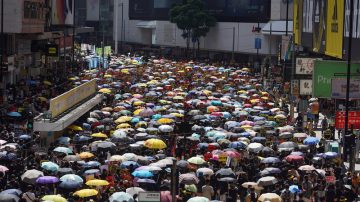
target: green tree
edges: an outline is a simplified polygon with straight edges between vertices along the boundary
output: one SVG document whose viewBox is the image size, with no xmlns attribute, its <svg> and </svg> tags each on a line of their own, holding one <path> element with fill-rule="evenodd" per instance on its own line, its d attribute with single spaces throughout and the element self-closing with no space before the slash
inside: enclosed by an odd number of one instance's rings
<svg viewBox="0 0 360 202">
<path fill-rule="evenodd" d="M 170 11 L 170 21 L 176 24 L 178 28 L 183 31 L 182 37 L 186 40 L 187 49 L 186 47 L 186 57 L 188 54 L 191 41 L 194 47 L 196 42 L 198 46 L 198 52 L 200 48 L 200 38 L 205 36 L 210 30 L 210 28 L 216 25 L 216 19 L 211 15 L 204 9 L 203 0 L 185 0 L 182 4 L 175 5 Z"/>
</svg>

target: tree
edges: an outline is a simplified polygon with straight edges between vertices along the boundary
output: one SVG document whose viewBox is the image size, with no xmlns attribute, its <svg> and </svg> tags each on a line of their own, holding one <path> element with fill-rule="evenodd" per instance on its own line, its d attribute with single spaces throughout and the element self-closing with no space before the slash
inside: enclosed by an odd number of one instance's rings
<svg viewBox="0 0 360 202">
<path fill-rule="evenodd" d="M 178 28 L 183 31 L 182 37 L 186 40 L 187 49 L 186 47 L 186 55 L 187 57 L 190 45 L 190 41 L 192 41 L 194 47 L 196 42 L 198 46 L 198 52 L 200 49 L 200 38 L 205 36 L 210 30 L 210 28 L 216 25 L 216 19 L 211 15 L 204 9 L 203 0 L 186 0 L 181 4 L 175 5 L 170 11 L 170 21 L 176 24 Z"/>
</svg>

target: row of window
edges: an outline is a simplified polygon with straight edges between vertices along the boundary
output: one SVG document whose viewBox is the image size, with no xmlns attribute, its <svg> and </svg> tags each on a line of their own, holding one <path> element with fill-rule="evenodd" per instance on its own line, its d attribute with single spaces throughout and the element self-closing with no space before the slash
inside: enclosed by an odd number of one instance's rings
<svg viewBox="0 0 360 202">
<path fill-rule="evenodd" d="M 46 14 L 48 11 L 48 9 L 45 4 L 40 2 L 24 1 L 24 19 L 36 19 L 45 20 L 46 18 Z"/>
</svg>

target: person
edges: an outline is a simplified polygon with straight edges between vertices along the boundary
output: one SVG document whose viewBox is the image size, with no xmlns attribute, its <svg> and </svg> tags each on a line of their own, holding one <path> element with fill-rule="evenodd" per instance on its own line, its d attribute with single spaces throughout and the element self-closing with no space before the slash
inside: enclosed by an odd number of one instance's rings
<svg viewBox="0 0 360 202">
<path fill-rule="evenodd" d="M 31 202 L 35 201 L 36 197 L 34 193 L 33 192 L 32 187 L 33 186 L 29 185 L 27 191 L 28 192 L 23 193 L 22 198 L 23 199 L 27 200 L 25 201 L 27 202 Z"/>
<path fill-rule="evenodd" d="M 321 132 L 323 135 L 324 131 L 328 128 L 328 121 L 326 117 L 325 116 L 321 123 L 322 128 Z"/>
<path fill-rule="evenodd" d="M 309 179 L 309 175 L 305 175 L 304 178 L 304 180 L 302 184 L 303 193 L 305 198 L 311 199 L 312 194 L 313 190 L 313 185 L 311 181 Z"/>
<path fill-rule="evenodd" d="M 210 200 L 212 200 L 212 198 L 214 195 L 214 190 L 212 186 L 210 185 L 210 181 L 208 180 L 207 179 L 204 186 L 202 186 L 202 192 L 203 196 L 209 199 Z"/>
<path fill-rule="evenodd" d="M 238 196 L 238 188 L 234 185 L 236 184 L 231 184 L 230 186 L 228 199 L 227 202 L 237 202 Z"/>
<path fill-rule="evenodd" d="M 252 187 L 249 188 L 249 193 L 247 195 L 245 199 L 245 202 L 257 202 L 258 196 L 258 194 L 256 193 L 254 188 Z"/>
<path fill-rule="evenodd" d="M 285 188 L 286 189 L 282 190 L 281 195 L 280 195 L 283 201 L 284 202 L 290 202 L 291 200 L 291 192 L 289 190 L 289 185 L 287 184 L 286 183 Z"/>
</svg>

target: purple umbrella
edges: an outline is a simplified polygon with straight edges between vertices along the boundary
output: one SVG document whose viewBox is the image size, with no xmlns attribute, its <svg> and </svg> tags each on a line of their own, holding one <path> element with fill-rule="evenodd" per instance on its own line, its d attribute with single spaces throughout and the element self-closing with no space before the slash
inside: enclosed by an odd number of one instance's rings
<svg viewBox="0 0 360 202">
<path fill-rule="evenodd" d="M 59 182 L 59 179 L 57 177 L 51 176 L 43 176 L 41 177 L 40 177 L 35 181 L 39 184 L 53 184 Z"/>
</svg>

